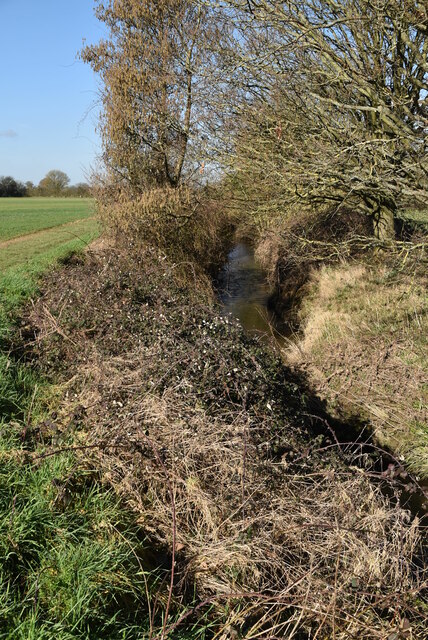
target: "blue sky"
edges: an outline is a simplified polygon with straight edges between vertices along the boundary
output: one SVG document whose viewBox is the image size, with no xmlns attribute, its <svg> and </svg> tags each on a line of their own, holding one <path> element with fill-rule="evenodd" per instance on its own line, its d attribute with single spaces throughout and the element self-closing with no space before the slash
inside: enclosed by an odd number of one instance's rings
<svg viewBox="0 0 428 640">
<path fill-rule="evenodd" d="M 76 54 L 81 47 L 83 38 L 89 43 L 97 42 L 103 34 L 103 28 L 93 15 L 94 0 L 0 0 L 0 175 L 10 175 L 24 182 L 30 180 L 37 184 L 50 169 L 60 169 L 68 174 L 72 183 L 84 181 L 100 150 L 100 143 L 95 131 L 97 116 L 97 79 L 89 67 L 76 59 Z"/>
</svg>

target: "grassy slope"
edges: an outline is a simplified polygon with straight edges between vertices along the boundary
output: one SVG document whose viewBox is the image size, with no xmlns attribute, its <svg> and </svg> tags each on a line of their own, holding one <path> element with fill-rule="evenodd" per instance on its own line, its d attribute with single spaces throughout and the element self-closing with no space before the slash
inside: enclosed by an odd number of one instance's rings
<svg viewBox="0 0 428 640">
<path fill-rule="evenodd" d="M 120 509 L 117 499 L 91 479 L 85 472 L 76 470 L 74 457 L 66 453 L 31 463 L 34 455 L 43 450 L 42 442 L 38 443 L 32 427 L 40 416 L 36 414 L 30 421 L 26 436 L 14 425 L 2 426 L 0 435 L 0 637 L 16 640 L 68 640 L 76 638 L 127 638 L 138 621 L 138 610 L 144 608 L 144 577 L 140 569 L 138 555 L 143 544 L 137 537 L 135 528 Z M 115 610 L 115 602 L 123 600 L 130 604 L 129 612 Z M 84 630 L 92 628 L 93 635 Z"/>
<path fill-rule="evenodd" d="M 369 421 L 379 442 L 404 456 L 409 467 L 423 478 L 428 478 L 427 375 L 427 310 L 426 283 L 422 273 L 400 271 L 381 264 L 343 264 L 314 271 L 301 311 L 301 318 L 304 329 L 300 342 L 288 351 L 288 360 L 307 367 L 312 381 L 329 403 L 331 409 L 348 418 L 354 416 Z"/>
<path fill-rule="evenodd" d="M 352 624 L 354 637 L 371 639 L 391 635 L 396 627 L 384 603 L 397 603 L 410 592 L 403 549 L 407 550 L 407 515 L 389 507 L 379 494 L 375 495 L 362 469 L 343 468 L 334 454 L 322 453 L 323 438 L 315 438 L 311 428 L 314 410 L 281 362 L 244 335 L 241 328 L 201 300 L 201 295 L 174 278 L 175 268 L 155 250 L 132 254 L 128 247 L 122 255 L 112 248 L 89 256 L 86 261 L 51 275 L 43 299 L 37 302 L 27 322 L 46 337 L 36 345 L 40 364 L 49 372 L 58 371 L 67 385 L 62 409 L 79 405 L 88 408 L 76 437 L 83 443 L 108 443 L 108 448 L 99 447 L 86 452 L 85 458 L 138 513 L 140 523 L 162 549 L 172 550 L 174 533 L 177 555 L 174 605 L 185 606 L 189 596 L 201 599 L 244 591 L 253 595 L 238 602 L 213 602 L 209 629 L 200 609 L 193 622 L 201 637 L 271 638 L 273 625 L 276 637 L 298 638 L 319 637 L 345 637 Z M 380 616 L 371 606 L 380 585 L 384 599 Z M 152 602 L 154 609 L 162 608 L 167 596 L 162 590 Z M 417 613 L 411 622 L 415 638 L 419 638 Z M 61 330 L 52 334 L 52 317 L 56 318 Z M 167 637 L 178 638 L 177 628 Z M 263 597 L 269 592 L 269 609 Z"/>
<path fill-rule="evenodd" d="M 89 217 L 94 214 L 93 200 L 88 198 L 0 198 L 0 242 L 22 235 L 64 224 Z"/>
</svg>

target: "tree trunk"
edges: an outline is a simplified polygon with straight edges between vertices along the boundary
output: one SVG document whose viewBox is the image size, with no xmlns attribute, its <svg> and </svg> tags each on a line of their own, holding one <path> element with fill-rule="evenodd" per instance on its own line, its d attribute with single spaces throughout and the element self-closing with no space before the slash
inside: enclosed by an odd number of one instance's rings
<svg viewBox="0 0 428 640">
<path fill-rule="evenodd" d="M 382 241 L 390 241 L 395 239 L 394 216 L 394 211 L 384 205 L 380 205 L 373 216 L 373 228 L 375 237 Z"/>
</svg>

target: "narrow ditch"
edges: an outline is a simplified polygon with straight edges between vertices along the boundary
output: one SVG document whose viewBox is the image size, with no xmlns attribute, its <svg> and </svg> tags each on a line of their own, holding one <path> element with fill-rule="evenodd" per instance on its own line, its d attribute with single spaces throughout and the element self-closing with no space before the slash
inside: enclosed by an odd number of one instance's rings
<svg viewBox="0 0 428 640">
<path fill-rule="evenodd" d="M 272 292 L 269 286 L 266 273 L 256 262 L 252 248 L 243 241 L 233 246 L 227 257 L 227 261 L 220 270 L 215 282 L 218 297 L 225 314 L 229 314 L 238 319 L 246 332 L 268 346 L 280 352 L 287 347 L 296 335 L 296 327 L 291 318 L 284 317 L 280 318 L 270 303 Z M 420 483 L 413 478 L 409 485 L 409 477 L 393 453 L 380 451 L 369 434 L 370 430 L 367 424 L 360 422 L 354 424 L 341 422 L 320 411 L 319 421 L 321 425 L 328 423 L 334 430 L 337 439 L 355 459 L 362 461 L 367 454 L 379 451 L 379 459 L 375 471 L 394 481 L 389 484 L 383 482 L 385 494 L 395 502 L 399 500 L 401 505 L 428 524 L 428 482 Z"/>
<path fill-rule="evenodd" d="M 295 332 L 295 326 L 286 317 L 280 318 L 275 311 L 271 302 L 272 293 L 268 284 L 266 274 L 256 262 L 252 248 L 247 244 L 242 242 L 235 245 L 229 253 L 227 261 L 220 271 L 216 280 L 218 296 L 225 313 L 229 313 L 238 319 L 247 333 L 258 338 L 264 343 L 274 348 L 284 349 Z"/>
</svg>

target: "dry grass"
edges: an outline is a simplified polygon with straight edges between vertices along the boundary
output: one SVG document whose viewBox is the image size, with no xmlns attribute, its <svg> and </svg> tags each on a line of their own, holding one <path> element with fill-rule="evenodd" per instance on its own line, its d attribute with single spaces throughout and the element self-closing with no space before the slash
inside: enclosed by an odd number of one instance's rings
<svg viewBox="0 0 428 640">
<path fill-rule="evenodd" d="M 146 396 L 130 406 L 123 407 L 123 418 L 100 425 L 98 415 L 91 433 L 95 443 L 109 438 L 109 450 L 94 455 L 90 463 L 104 470 L 105 476 L 140 516 L 140 523 L 160 545 L 177 551 L 176 594 L 183 586 L 195 583 L 200 599 L 212 599 L 223 618 L 223 628 L 234 628 L 248 638 L 276 636 L 292 638 L 311 628 L 322 638 L 335 629 L 336 637 L 382 638 L 394 623 L 386 611 L 395 607 L 402 594 L 408 597 L 415 588 L 412 564 L 402 559 L 411 557 L 419 536 L 416 522 L 410 525 L 404 512 L 389 509 L 386 501 L 363 475 L 315 468 L 309 462 L 306 471 L 286 473 L 287 463 L 264 460 L 250 435 L 251 426 L 245 414 L 209 420 L 202 411 L 193 410 L 169 389 L 161 398 Z M 233 593 L 240 606 L 224 605 Z M 131 385 L 120 366 L 122 384 Z M 400 617 L 401 602 L 398 606 L 396 623 Z M 128 447 L 123 454 L 124 437 Z"/>
<path fill-rule="evenodd" d="M 394 264 L 352 264 L 324 267 L 312 274 L 307 296 L 300 311 L 304 329 L 301 339 L 289 349 L 286 355 L 289 362 L 306 368 L 319 391 L 342 416 L 360 415 L 368 419 L 378 441 L 405 456 L 407 464 L 420 476 L 428 479 L 428 452 L 426 367 L 427 303 L 423 267 L 399 271 Z"/>
<path fill-rule="evenodd" d="M 154 188 L 146 191 L 139 198 L 131 197 L 127 194 L 113 196 L 108 190 L 99 190 L 97 203 L 98 215 L 105 229 L 115 238 L 131 240 L 134 246 L 150 245 L 165 253 L 175 262 L 192 261 L 205 268 L 218 263 L 219 255 L 223 256 L 225 237 L 230 231 L 230 216 L 226 213 L 222 204 L 211 199 L 205 194 L 197 193 L 183 186 L 178 189 L 166 188 Z"/>
<path fill-rule="evenodd" d="M 367 459 L 368 473 L 345 462 L 334 443 L 314 438 L 300 391 L 280 363 L 243 335 L 239 327 L 217 315 L 215 309 L 192 300 L 162 258 L 149 250 L 138 258 L 110 250 L 56 275 L 29 319 L 35 335 L 35 349 L 47 371 L 63 369 L 64 406 L 84 407 L 84 428 L 75 433 L 75 447 L 81 447 L 81 463 L 95 470 L 120 495 L 124 503 L 138 515 L 139 523 L 157 549 L 169 557 L 169 582 L 162 585 L 150 608 L 164 611 L 163 628 L 152 629 L 151 638 L 175 637 L 181 628 L 196 624 L 203 612 L 205 629 L 212 638 L 366 639 L 424 638 L 424 572 L 415 562 L 421 544 L 419 521 L 390 503 L 370 477 L 374 473 L 372 463 Z"/>
</svg>

